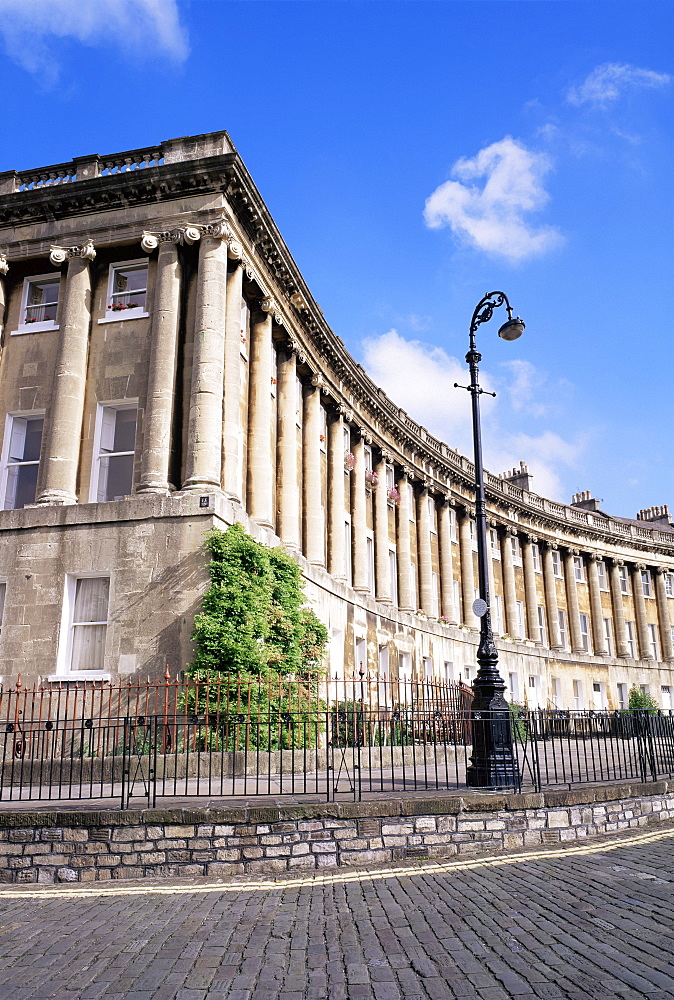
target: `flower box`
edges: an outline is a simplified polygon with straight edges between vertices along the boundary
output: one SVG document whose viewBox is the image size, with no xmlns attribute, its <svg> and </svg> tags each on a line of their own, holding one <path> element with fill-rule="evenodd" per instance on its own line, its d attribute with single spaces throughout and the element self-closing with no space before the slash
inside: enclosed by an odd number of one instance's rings
<svg viewBox="0 0 674 1000">
<path fill-rule="evenodd" d="M 366 469 L 365 474 L 365 487 L 368 492 L 372 492 L 376 490 L 378 486 L 379 482 L 379 478 L 376 472 Z"/>
</svg>

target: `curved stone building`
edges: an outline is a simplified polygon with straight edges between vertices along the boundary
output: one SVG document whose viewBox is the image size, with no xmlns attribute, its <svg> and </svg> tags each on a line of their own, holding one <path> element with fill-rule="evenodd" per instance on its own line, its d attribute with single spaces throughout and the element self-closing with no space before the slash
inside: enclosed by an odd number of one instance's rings
<svg viewBox="0 0 674 1000">
<path fill-rule="evenodd" d="M 330 673 L 340 675 L 369 668 L 394 676 L 435 676 L 472 681 L 476 672 L 477 623 L 471 612 L 477 584 L 472 462 L 433 437 L 372 382 L 330 329 L 226 132 L 166 141 L 160 147 L 77 159 L 44 169 L 0 174 L 0 283 L 2 334 L 0 413 L 4 422 L 0 484 L 0 596 L 3 601 L 0 668 L 4 681 L 56 683 L 162 673 L 189 663 L 191 621 L 208 580 L 201 543 L 208 527 L 239 521 L 264 542 L 286 545 L 301 560 L 310 599 L 330 630 Z M 493 605 L 502 672 L 512 700 L 532 706 L 620 707 L 632 684 L 642 685 L 666 708 L 671 707 L 674 605 L 674 532 L 666 507 L 642 511 L 636 520 L 607 515 L 588 494 L 578 494 L 569 507 L 535 495 L 525 466 L 504 476 L 487 475 Z"/>
</svg>

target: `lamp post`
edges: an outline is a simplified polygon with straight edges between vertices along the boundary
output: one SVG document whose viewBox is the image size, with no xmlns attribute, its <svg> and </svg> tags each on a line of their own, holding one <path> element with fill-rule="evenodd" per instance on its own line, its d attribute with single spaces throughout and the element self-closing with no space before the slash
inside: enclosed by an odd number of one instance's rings
<svg viewBox="0 0 674 1000">
<path fill-rule="evenodd" d="M 524 329 L 524 323 L 519 317 L 513 318 L 511 306 L 505 292 L 495 291 L 485 295 L 474 310 L 470 327 L 470 344 L 466 359 L 470 372 L 470 386 L 454 386 L 467 389 L 471 393 L 476 495 L 476 518 L 479 586 L 479 598 L 474 602 L 473 611 L 480 620 L 480 638 L 477 656 L 479 667 L 473 686 L 474 697 L 471 709 L 473 744 L 471 762 L 466 771 L 466 785 L 473 787 L 520 787 L 519 771 L 513 753 L 512 729 L 508 705 L 504 697 L 505 684 L 498 671 L 498 655 L 492 631 L 489 587 L 486 508 L 481 439 L 479 398 L 485 391 L 479 385 L 479 363 L 481 356 L 476 347 L 475 334 L 480 325 L 490 320 L 495 309 L 505 304 L 509 318 L 497 332 L 506 341 L 518 340 Z"/>
</svg>

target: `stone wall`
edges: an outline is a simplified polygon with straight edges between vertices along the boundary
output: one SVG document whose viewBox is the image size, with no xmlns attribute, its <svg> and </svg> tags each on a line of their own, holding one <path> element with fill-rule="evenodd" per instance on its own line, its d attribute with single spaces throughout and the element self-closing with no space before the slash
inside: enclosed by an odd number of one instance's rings
<svg viewBox="0 0 674 1000">
<path fill-rule="evenodd" d="M 0 882 L 88 882 L 121 878 L 253 875 L 384 863 L 415 858 L 436 858 L 537 847 L 618 831 L 674 818 L 674 781 L 653 783 L 595 786 L 573 791 L 550 791 L 539 794 L 500 795 L 486 794 L 438 798 L 424 797 L 372 801 L 209 809 L 167 809 L 97 812 L 5 812 L 0 815 Z"/>
</svg>

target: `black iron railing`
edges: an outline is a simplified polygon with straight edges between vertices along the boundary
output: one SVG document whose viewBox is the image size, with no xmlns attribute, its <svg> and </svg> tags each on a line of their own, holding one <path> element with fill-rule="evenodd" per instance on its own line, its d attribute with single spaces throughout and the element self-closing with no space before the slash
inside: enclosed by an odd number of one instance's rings
<svg viewBox="0 0 674 1000">
<path fill-rule="evenodd" d="M 134 714 L 107 718 L 39 719 L 4 723 L 0 736 L 0 801 L 86 799 L 115 800 L 125 807 L 131 804 L 155 805 L 158 799 L 209 798 L 237 799 L 253 796 L 308 796 L 318 800 L 423 790 L 459 790 L 466 787 L 466 769 L 470 762 L 474 719 L 469 709 L 459 709 L 437 697 L 390 699 L 378 706 L 354 689 L 348 699 L 315 699 L 311 705 L 256 703 L 254 711 L 210 711 L 202 705 L 193 711 Z M 503 724 L 511 727 L 517 776 L 515 788 L 541 789 L 622 780 L 652 781 L 674 775 L 674 717 L 668 712 L 511 711 Z M 514 790 L 510 773 L 502 784 Z"/>
</svg>

